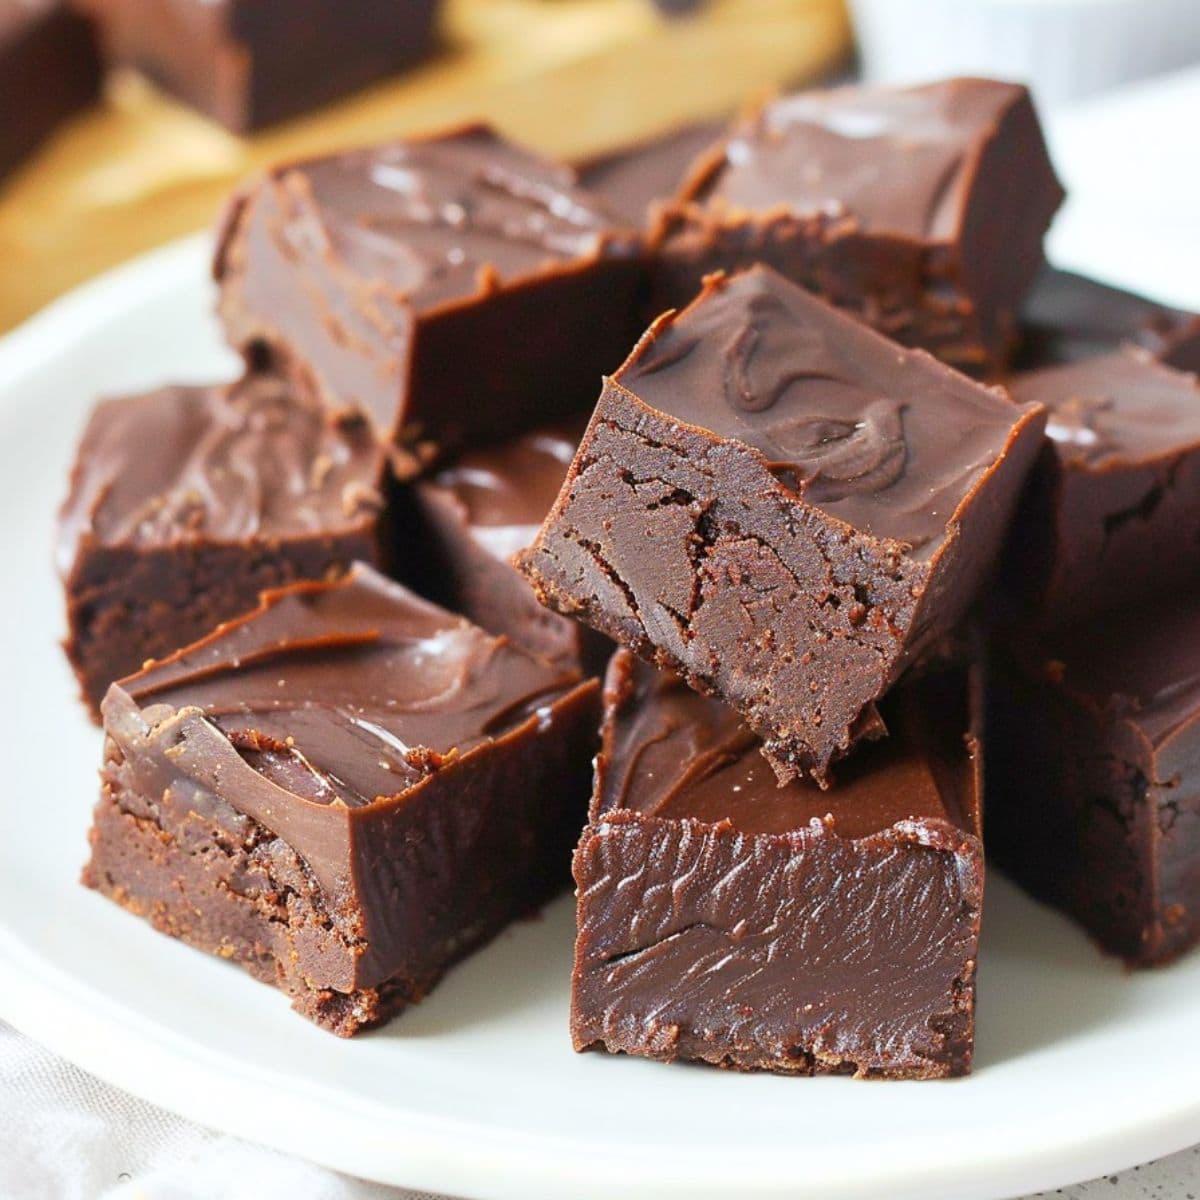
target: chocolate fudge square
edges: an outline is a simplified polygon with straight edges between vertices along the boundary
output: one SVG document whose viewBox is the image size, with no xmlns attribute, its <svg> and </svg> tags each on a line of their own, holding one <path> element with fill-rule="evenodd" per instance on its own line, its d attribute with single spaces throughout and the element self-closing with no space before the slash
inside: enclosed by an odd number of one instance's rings
<svg viewBox="0 0 1200 1200">
<path fill-rule="evenodd" d="M 602 672 L 612 644 L 584 625 L 553 612 L 539 604 L 528 582 L 511 566 L 510 558 L 531 543 L 555 500 L 580 440 L 586 419 L 545 427 L 493 445 L 471 449 L 429 478 L 415 483 L 411 491 L 412 515 L 399 518 L 416 553 L 404 556 L 414 561 L 399 564 L 398 569 L 424 595 L 535 654 L 589 672 Z"/>
<path fill-rule="evenodd" d="M 84 882 L 173 937 L 232 961 L 288 994 L 297 1012 L 346 1037 L 423 998 L 449 966 L 566 885 L 570 850 L 584 816 L 597 717 L 598 684 L 535 659 L 361 566 L 337 582 L 297 584 L 265 594 L 260 607 L 179 653 L 112 687 L 103 703 L 106 751 Z"/>
<path fill-rule="evenodd" d="M 1093 613 L 1191 587 L 1200 579 L 1200 384 L 1195 376 L 1167 368 L 1144 351 L 1126 350 L 1015 376 L 1009 386 L 1015 400 L 1043 404 L 1048 409 L 1047 446 L 1033 473 L 1012 532 L 1005 576 L 1009 593 L 1022 599 L 1042 625 L 1071 625 Z"/>
<path fill-rule="evenodd" d="M 1175 309 L 1080 275 L 1046 267 L 1026 299 L 1021 311 L 1021 346 L 1014 366 L 1024 370 L 1068 363 L 1114 351 L 1129 342 L 1179 370 L 1200 372 L 1200 315 Z"/>
<path fill-rule="evenodd" d="M 689 301 L 705 273 L 762 261 L 905 344 L 925 347 L 956 367 L 995 373 L 1015 342 L 1017 309 L 1043 262 L 1042 237 L 1062 198 L 1029 95 L 1023 87 L 982 79 L 957 79 L 915 88 L 850 88 L 800 93 L 769 104 L 729 137 L 723 149 L 700 163 L 680 192 L 680 203 L 660 228 L 660 295 L 664 307 Z"/>
<path fill-rule="evenodd" d="M 434 37 L 435 0 L 258 0 L 80 0 L 99 23 L 108 57 L 116 64 L 136 67 L 169 91 L 234 132 L 244 133 L 314 109 L 407 67 L 429 53 Z"/>
<path fill-rule="evenodd" d="M 641 274 L 636 235 L 621 232 L 601 201 L 577 186 L 574 171 L 538 159 L 479 125 L 447 134 L 278 167 L 236 200 L 227 218 L 216 260 L 221 312 L 232 342 L 306 380 L 332 411 L 363 411 L 381 436 L 408 448 L 503 437 L 588 408 L 602 373 L 619 364 L 634 333 L 635 296 Z"/>
<path fill-rule="evenodd" d="M 736 709 L 759 738 L 782 782 L 805 775 L 827 784 L 831 765 L 861 737 L 882 732 L 875 702 L 951 633 L 992 568 L 1028 470 L 1041 445 L 1045 411 L 972 382 L 919 351 L 905 350 L 767 269 L 757 268 L 733 277 L 711 279 L 695 304 L 656 323 L 606 385 L 561 493 L 532 547 L 517 559 L 546 605 L 579 618 L 656 664 L 678 671 L 698 691 L 719 696 Z"/>
<path fill-rule="evenodd" d="M 260 591 L 299 579 L 318 579 L 347 568 L 354 559 L 385 563 L 388 539 L 383 530 L 382 502 L 386 457 L 362 421 L 334 424 L 281 379 L 254 374 L 231 385 L 168 387 L 153 393 L 110 400 L 96 406 L 82 438 L 58 529 L 58 563 L 66 594 L 69 631 L 65 646 L 87 703 L 95 716 L 109 683 L 209 632 L 219 623 L 255 607 Z"/>
<path fill-rule="evenodd" d="M 0 180 L 20 163 L 64 121 L 96 100 L 100 90 L 100 64 L 94 36 L 89 23 L 64 0 L 0 0 L 0 114 Z"/>
<path fill-rule="evenodd" d="M 856 754 L 838 789 L 826 793 L 802 782 L 780 787 L 756 748 L 756 739 L 729 709 L 619 650 L 607 676 L 603 733 L 590 820 L 574 857 L 579 916 L 570 1025 L 576 1049 L 600 1048 L 663 1060 L 689 1059 L 737 1069 L 897 1078 L 930 1078 L 968 1073 L 972 1059 L 975 977 L 983 882 L 980 751 L 958 676 L 932 676 L 898 700 L 892 737 Z"/>
<path fill-rule="evenodd" d="M 996 633 L 988 682 L 987 769 L 988 786 L 987 839 L 997 864 L 1035 896 L 1071 914 L 1106 950 L 1138 966 L 1165 962 L 1184 952 L 1200 937 L 1200 607 L 1192 597 L 1169 597 L 1128 607 L 1040 639 L 1019 628 Z"/>
</svg>

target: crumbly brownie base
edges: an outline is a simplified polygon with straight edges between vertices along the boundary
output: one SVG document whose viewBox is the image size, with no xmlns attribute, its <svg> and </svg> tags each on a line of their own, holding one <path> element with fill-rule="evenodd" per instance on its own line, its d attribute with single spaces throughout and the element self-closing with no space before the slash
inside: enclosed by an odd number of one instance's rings
<svg viewBox="0 0 1200 1200">
<path fill-rule="evenodd" d="M 301 964 L 310 956 L 352 957 L 356 951 L 353 913 L 328 913 L 304 863 L 285 842 L 226 805 L 217 823 L 193 811 L 172 813 L 148 797 L 135 796 L 106 781 L 89 836 L 92 852 L 81 881 L 147 921 L 157 930 L 242 967 L 255 978 L 286 993 L 294 1010 L 328 1031 L 346 1038 L 381 1024 L 427 995 L 450 966 L 495 935 L 512 915 L 461 932 L 452 942 L 428 949 L 427 960 L 437 965 L 410 976 L 398 974 L 374 987 L 343 992 L 310 984 Z M 533 897 L 530 909 L 551 897 Z"/>
<path fill-rule="evenodd" d="M 903 668 L 923 654 L 925 645 L 906 645 L 907 635 L 917 624 L 929 568 L 903 557 L 899 546 L 854 531 L 793 500 L 751 450 L 733 443 L 720 443 L 651 413 L 616 385 L 609 385 L 562 496 L 535 545 L 518 560 L 544 605 L 578 618 L 647 660 L 682 675 L 697 692 L 724 697 L 763 740 L 764 750 L 782 781 L 807 774 L 827 786 L 831 765 L 862 739 L 883 731 L 874 706 Z M 653 573 L 640 567 L 642 554 L 658 563 Z"/>
</svg>

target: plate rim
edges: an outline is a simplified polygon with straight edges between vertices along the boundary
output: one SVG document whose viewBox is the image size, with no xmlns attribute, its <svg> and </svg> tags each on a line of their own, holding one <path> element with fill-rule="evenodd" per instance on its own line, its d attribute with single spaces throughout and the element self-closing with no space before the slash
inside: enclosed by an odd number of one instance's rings
<svg viewBox="0 0 1200 1200">
<path fill-rule="evenodd" d="M 747 1198 L 822 1197 L 831 1200 L 861 1200 L 882 1195 L 919 1195 L 925 1200 L 996 1200 L 1100 1177 L 1191 1147 L 1200 1128 L 1200 1096 L 1186 1109 L 1147 1114 L 1107 1129 L 1024 1147 L 1015 1157 L 1001 1149 L 958 1162 L 948 1176 L 939 1164 L 895 1178 L 892 1161 L 867 1154 L 849 1179 L 836 1170 L 795 1178 L 793 1153 L 785 1147 L 751 1166 L 731 1154 L 723 1170 L 699 1180 L 668 1163 L 656 1165 L 648 1148 L 597 1161 L 595 1140 L 516 1134 L 510 1128 L 439 1117 L 373 1100 L 353 1101 L 346 1092 L 321 1085 L 281 1098 L 266 1072 L 154 1022 L 53 962 L 39 958 L 0 922 L 0 962 L 13 986 L 0 990 L 0 1018 L 42 1045 L 112 1085 L 206 1127 L 300 1157 L 345 1174 L 399 1187 L 494 1200 L 526 1200 L 538 1196 L 602 1200 L 618 1192 L 677 1200 L 725 1200 L 734 1187 Z M 853 1087 L 970 1086 L 968 1079 L 919 1083 L 852 1081 Z M 387 1144 L 360 1122 L 366 1117 L 374 1128 L 384 1116 L 390 1121 Z M 316 1143 L 309 1138 L 316 1099 L 325 1135 Z M 639 1171 L 638 1187 L 628 1191 L 632 1169 Z"/>
</svg>

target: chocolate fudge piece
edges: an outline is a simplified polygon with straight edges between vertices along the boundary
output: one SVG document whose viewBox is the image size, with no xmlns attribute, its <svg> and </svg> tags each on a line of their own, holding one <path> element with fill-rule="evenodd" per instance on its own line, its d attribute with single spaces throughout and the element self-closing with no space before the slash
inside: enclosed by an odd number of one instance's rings
<svg viewBox="0 0 1200 1200">
<path fill-rule="evenodd" d="M 418 482 L 411 491 L 416 520 L 397 519 L 408 527 L 410 541 L 419 548 L 411 577 L 403 575 L 407 564 L 398 564 L 403 576 L 432 600 L 462 614 L 494 634 L 502 634 L 529 652 L 589 671 L 602 671 L 612 644 L 587 627 L 552 612 L 539 604 L 528 582 L 510 565 L 511 556 L 531 543 L 555 500 L 582 435 L 584 419 L 520 435 L 496 445 L 469 450 L 429 479 Z"/>
<path fill-rule="evenodd" d="M 687 175 L 703 155 L 714 152 L 721 144 L 728 125 L 724 122 L 708 121 L 683 126 L 651 139 L 582 162 L 578 167 L 581 184 L 600 196 L 635 229 L 654 217 L 658 207 L 675 199 Z"/>
<path fill-rule="evenodd" d="M 664 1060 L 695 1059 L 726 1067 L 795 1073 L 920 1078 L 965 1074 L 971 1067 L 976 963 L 984 870 L 981 836 L 980 751 L 966 720 L 962 685 L 950 676 L 931 676 L 896 705 L 893 736 L 856 754 L 839 788 L 829 793 L 798 782 L 781 788 L 757 751 L 756 740 L 729 709 L 619 651 L 607 676 L 603 738 L 589 823 L 574 858 L 579 914 L 570 1026 L 577 1051 L 595 1047 Z"/>
<path fill-rule="evenodd" d="M 635 235 L 620 233 L 599 199 L 577 187 L 573 171 L 539 160 L 479 125 L 428 139 L 397 143 L 278 168 L 233 203 L 215 263 L 225 324 L 234 343 L 266 354 L 288 371 L 305 377 L 332 409 L 364 411 L 380 433 L 404 445 L 502 437 L 587 408 L 602 373 L 618 365 L 633 335 L 634 299 L 640 272 Z"/>
<path fill-rule="evenodd" d="M 396 72 L 427 55 L 433 41 L 436 0 L 259 0 L 81 0 L 99 22 L 107 56 L 115 63 L 138 68 L 169 91 L 236 133 L 243 133 L 311 110 Z"/>
<path fill-rule="evenodd" d="M 1044 404 L 1049 411 L 1047 446 L 1033 474 L 1013 528 L 1005 576 L 1009 593 L 1021 598 L 1045 625 L 1073 624 L 1090 614 L 1126 603 L 1147 600 L 1200 580 L 1200 384 L 1195 376 L 1166 368 L 1143 351 L 1126 350 L 1013 377 L 1010 393 L 1019 401 Z"/>
<path fill-rule="evenodd" d="M 1118 349 L 1125 342 L 1136 344 L 1175 368 L 1200 373 L 1200 315 L 1177 310 L 1076 274 L 1046 267 L 1025 301 L 1021 314 L 1021 346 L 1014 365 L 1020 369 L 1032 369 L 1084 359 Z"/>
<path fill-rule="evenodd" d="M 381 510 L 386 456 L 361 421 L 334 425 L 281 380 L 256 374 L 232 385 L 168 387 L 147 395 L 110 400 L 97 406 L 83 436 L 59 526 L 58 563 L 66 590 L 69 628 L 66 648 L 88 704 L 96 715 L 109 683 L 209 632 L 216 624 L 256 606 L 260 590 L 300 579 L 320 579 L 358 559 L 385 563 Z"/>
<path fill-rule="evenodd" d="M 681 191 L 681 204 L 662 226 L 659 294 L 665 304 L 689 301 L 705 272 L 763 262 L 906 344 L 921 346 L 963 369 L 995 371 L 1015 341 L 1017 308 L 1043 262 L 1042 237 L 1062 198 L 1026 88 L 988 80 L 958 79 L 915 88 L 848 88 L 796 94 L 768 105 L 729 138 L 723 150 L 700 164 Z"/>
<path fill-rule="evenodd" d="M 987 839 L 997 864 L 1036 896 L 1068 912 L 1107 950 L 1137 965 L 1159 964 L 1176 956 L 1200 940 L 1200 633 L 1200 608 L 1192 597 L 1129 607 L 1036 641 L 1025 632 L 997 634 L 988 685 Z"/>
<path fill-rule="evenodd" d="M 566 884 L 570 848 L 583 818 L 596 725 L 598 685 L 530 656 L 363 567 L 336 582 L 300 584 L 265 594 L 261 607 L 193 646 L 112 687 L 103 704 L 106 739 L 102 783 L 84 881 L 172 936 L 232 961 L 289 994 L 295 1010 L 343 1037 L 380 1022 L 424 996 L 450 965 Z"/>
<path fill-rule="evenodd" d="M 100 84 L 99 58 L 90 24 L 62 0 L 0 0 L 0 113 L 6 114 L 0 122 L 0 179 L 24 159 L 66 119 L 91 104 L 98 96 Z"/>
<path fill-rule="evenodd" d="M 954 627 L 990 571 L 1028 470 L 1041 445 L 1045 411 L 972 382 L 919 351 L 906 351 L 765 268 L 711 280 L 695 304 L 656 323 L 605 387 L 558 501 L 530 550 L 517 558 L 545 604 L 584 621 L 646 658 L 681 672 L 693 688 L 725 698 L 761 739 L 781 782 L 806 774 L 827 784 L 830 764 L 862 736 L 882 731 L 874 705 L 907 669 L 920 663 Z"/>
</svg>

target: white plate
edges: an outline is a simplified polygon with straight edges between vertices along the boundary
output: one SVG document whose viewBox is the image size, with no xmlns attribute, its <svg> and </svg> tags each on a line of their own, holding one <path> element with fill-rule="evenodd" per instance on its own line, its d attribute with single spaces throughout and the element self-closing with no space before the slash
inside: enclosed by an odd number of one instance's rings
<svg viewBox="0 0 1200 1200">
<path fill-rule="evenodd" d="M 291 1014 L 283 997 L 229 966 L 172 942 L 76 884 L 96 782 L 100 736 L 84 719 L 58 646 L 62 603 L 51 567 L 52 526 L 75 440 L 93 396 L 170 379 L 210 378 L 234 369 L 211 320 L 205 242 L 193 239 L 130 265 L 57 304 L 0 345 L 0 542 L 7 585 L 0 592 L 0 814 L 0 1015 L 99 1076 L 188 1117 L 370 1178 L 451 1193 L 530 1200 L 621 1196 L 702 1197 L 1003 1197 L 1106 1173 L 1200 1141 L 1200 954 L 1165 970 L 1130 976 L 1098 954 L 1077 931 L 991 876 L 981 964 L 976 1074 L 954 1083 L 887 1084 L 749 1076 L 571 1052 L 565 1032 L 573 914 L 565 899 L 456 969 L 425 1003 L 377 1033 L 343 1043 Z M 1170 255 L 1159 256 L 1158 284 L 1184 298 L 1196 279 L 1170 279 Z"/>
</svg>

